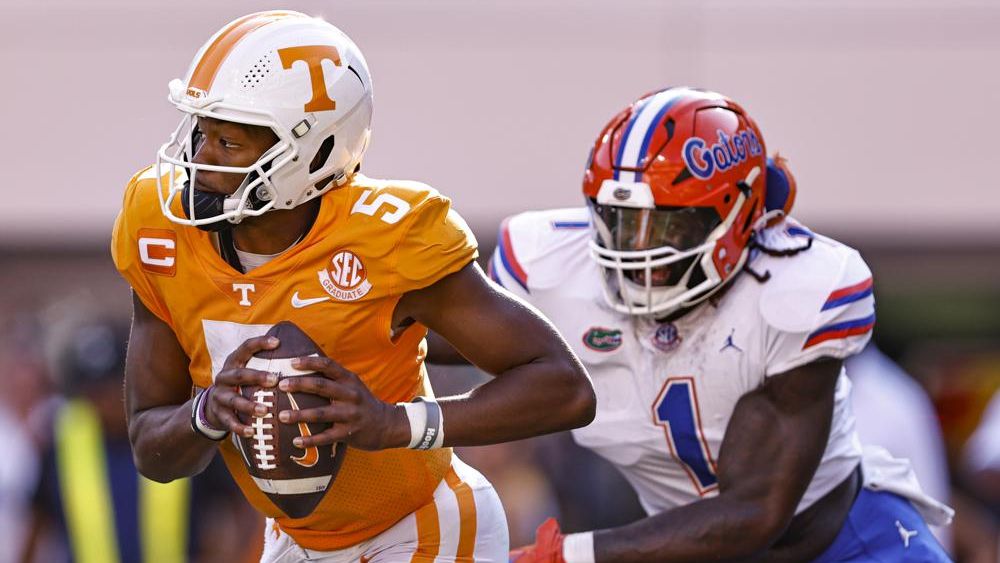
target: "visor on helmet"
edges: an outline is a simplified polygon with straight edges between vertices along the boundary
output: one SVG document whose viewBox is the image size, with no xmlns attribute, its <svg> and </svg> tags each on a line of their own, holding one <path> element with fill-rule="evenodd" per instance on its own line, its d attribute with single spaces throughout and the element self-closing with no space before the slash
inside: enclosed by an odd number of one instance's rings
<svg viewBox="0 0 1000 563">
<path fill-rule="evenodd" d="M 714 229 L 722 222 L 714 208 L 700 207 L 659 207 L 651 209 L 602 205 L 591 202 L 596 226 L 595 233 L 597 245 L 607 250 L 626 253 L 618 255 L 626 278 L 642 286 L 647 286 L 647 275 L 652 288 L 678 285 L 696 258 L 698 254 L 685 255 L 687 251 L 697 248 L 704 244 Z M 664 256 L 673 255 L 679 259 L 656 265 L 650 264 L 646 251 L 661 250 Z M 627 255 L 632 252 L 638 253 L 633 257 Z"/>
<path fill-rule="evenodd" d="M 610 240 L 601 242 L 606 244 L 609 249 L 629 251 L 636 250 L 646 250 L 668 246 L 676 250 L 688 250 L 702 244 L 713 229 L 722 222 L 714 208 L 697 207 L 642 209 L 594 204 L 594 212 L 605 226 L 610 236 Z"/>
</svg>

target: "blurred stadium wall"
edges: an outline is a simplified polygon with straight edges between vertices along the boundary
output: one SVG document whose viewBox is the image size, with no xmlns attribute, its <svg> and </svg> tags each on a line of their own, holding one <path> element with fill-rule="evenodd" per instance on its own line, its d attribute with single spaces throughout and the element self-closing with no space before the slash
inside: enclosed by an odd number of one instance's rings
<svg viewBox="0 0 1000 563">
<path fill-rule="evenodd" d="M 812 228 L 860 248 L 872 264 L 879 287 L 879 342 L 893 356 L 961 340 L 961 346 L 1000 348 L 1000 187 L 995 164 L 1000 146 L 1000 74 L 994 69 L 1000 54 L 1000 4 L 992 0 L 509 0 L 502 2 L 371 0 L 317 1 L 291 0 L 281 5 L 328 18 L 349 33 L 362 48 L 373 71 L 376 102 L 374 141 L 364 168 L 369 175 L 423 180 L 449 195 L 477 233 L 488 256 L 501 218 L 523 209 L 580 205 L 579 182 L 587 152 L 602 123 L 639 94 L 668 85 L 688 84 L 721 91 L 741 102 L 761 125 L 770 151 L 786 155 L 800 185 L 795 215 Z M 128 311 L 127 291 L 110 266 L 106 247 L 125 181 L 150 162 L 180 116 L 165 100 L 168 80 L 182 75 L 199 44 L 225 22 L 242 13 L 275 7 L 267 1 L 137 3 L 124 0 L 0 0 L 0 62 L 5 70 L 0 107 L 6 134 L 0 138 L 4 174 L 0 210 L 0 312 L 39 305 L 66 292 L 86 291 L 116 310 Z"/>
<path fill-rule="evenodd" d="M 375 0 L 312 1 L 286 0 L 280 6 L 324 16 L 346 31 L 362 47 L 373 73 L 376 103 L 374 139 L 364 170 L 371 176 L 421 180 L 447 193 L 478 234 L 488 257 L 500 218 L 525 209 L 580 205 L 579 182 L 589 148 L 602 123 L 636 96 L 664 86 L 685 84 L 718 90 L 740 101 L 761 125 L 769 150 L 787 156 L 800 185 L 795 215 L 811 228 L 859 247 L 875 270 L 879 305 L 878 342 L 932 392 L 952 455 L 956 455 L 1000 379 L 1000 188 L 997 171 L 1000 125 L 1000 3 L 993 0 L 510 0 L 498 2 Z M 83 294 L 113 313 L 128 314 L 128 287 L 116 276 L 107 253 L 109 234 L 126 180 L 150 162 L 181 116 L 166 101 L 168 80 L 182 75 L 199 44 L 224 23 L 243 13 L 277 6 L 261 0 L 140 3 L 127 0 L 0 0 L 0 66 L 4 71 L 0 93 L 2 185 L 0 211 L 0 320 L 36 310 L 69 294 Z"/>
</svg>

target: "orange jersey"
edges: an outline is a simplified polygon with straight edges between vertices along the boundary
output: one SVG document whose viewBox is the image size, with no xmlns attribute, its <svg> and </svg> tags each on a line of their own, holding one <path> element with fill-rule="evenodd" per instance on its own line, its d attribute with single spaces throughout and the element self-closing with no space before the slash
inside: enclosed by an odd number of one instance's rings
<svg viewBox="0 0 1000 563">
<path fill-rule="evenodd" d="M 379 399 L 392 403 L 431 393 L 424 366 L 426 328 L 416 323 L 392 340 L 390 322 L 397 302 L 404 293 L 427 286 L 469 264 L 477 255 L 476 241 L 463 220 L 450 207 L 450 201 L 427 186 L 415 182 L 379 181 L 356 175 L 349 184 L 323 195 L 315 224 L 300 242 L 268 263 L 245 274 L 236 271 L 217 253 L 211 233 L 169 222 L 160 211 L 155 173 L 149 168 L 134 177 L 126 189 L 123 208 L 115 224 L 111 251 L 117 267 L 149 310 L 171 327 L 190 360 L 189 373 L 194 386 L 208 387 L 230 353 L 247 338 L 260 335 L 277 322 L 288 319 L 304 329 L 328 356 L 357 374 Z M 344 548 L 377 535 L 408 514 L 431 501 L 435 489 L 451 464 L 451 449 L 424 451 L 395 449 L 373 452 L 350 449 L 334 482 L 313 514 L 296 520 L 282 514 L 254 484 L 231 440 L 220 443 L 223 457 L 246 497 L 258 510 L 271 517 L 304 548 L 327 550 Z"/>
</svg>

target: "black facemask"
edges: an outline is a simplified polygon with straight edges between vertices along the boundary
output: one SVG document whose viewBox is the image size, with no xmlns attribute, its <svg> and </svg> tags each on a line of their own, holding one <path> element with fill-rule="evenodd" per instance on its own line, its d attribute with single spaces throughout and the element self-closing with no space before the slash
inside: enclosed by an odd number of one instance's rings
<svg viewBox="0 0 1000 563">
<path fill-rule="evenodd" d="M 183 210 L 188 219 L 217 216 L 223 213 L 226 195 L 208 193 L 194 188 L 194 216 L 189 204 L 191 186 L 189 180 L 185 185 L 181 195 Z M 221 232 L 232 228 L 233 224 L 223 218 L 212 223 L 197 225 L 199 229 L 209 232 Z"/>
</svg>

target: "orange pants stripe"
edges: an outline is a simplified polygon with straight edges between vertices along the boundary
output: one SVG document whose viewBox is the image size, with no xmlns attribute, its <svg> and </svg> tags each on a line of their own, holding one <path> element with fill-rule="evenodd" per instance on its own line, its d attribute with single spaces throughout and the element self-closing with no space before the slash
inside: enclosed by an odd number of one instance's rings
<svg viewBox="0 0 1000 563">
<path fill-rule="evenodd" d="M 409 515 L 378 536 L 347 548 L 334 551 L 320 551 L 301 548 L 290 536 L 272 529 L 266 537 L 265 553 L 261 563 L 296 563 L 303 561 L 322 563 L 398 563 L 404 561 L 415 563 L 497 563 L 506 562 L 509 547 L 506 517 L 498 497 L 489 482 L 476 471 L 454 456 L 452 466 L 435 490 L 433 500 Z"/>
<path fill-rule="evenodd" d="M 445 481 L 456 497 L 459 509 L 460 527 L 459 541 L 456 553 L 456 562 L 472 562 L 473 551 L 475 546 L 476 530 L 477 523 L 476 518 L 476 508 L 474 495 L 469 485 L 461 480 L 452 467 L 445 476 Z"/>
</svg>

